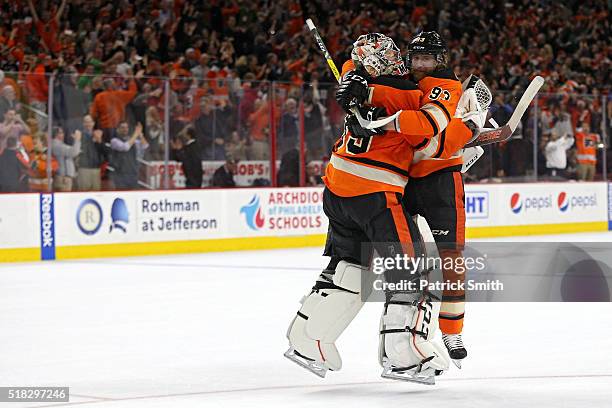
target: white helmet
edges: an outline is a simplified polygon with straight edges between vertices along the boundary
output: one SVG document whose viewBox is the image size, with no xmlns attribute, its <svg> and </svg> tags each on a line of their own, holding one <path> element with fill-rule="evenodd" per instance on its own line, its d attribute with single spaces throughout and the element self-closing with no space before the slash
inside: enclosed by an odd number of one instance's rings
<svg viewBox="0 0 612 408">
<path fill-rule="evenodd" d="M 373 78 L 382 75 L 405 75 L 407 72 L 399 49 L 391 38 L 381 33 L 368 33 L 370 34 L 361 35 L 354 44 L 351 56 L 356 68 L 363 67 Z"/>
</svg>

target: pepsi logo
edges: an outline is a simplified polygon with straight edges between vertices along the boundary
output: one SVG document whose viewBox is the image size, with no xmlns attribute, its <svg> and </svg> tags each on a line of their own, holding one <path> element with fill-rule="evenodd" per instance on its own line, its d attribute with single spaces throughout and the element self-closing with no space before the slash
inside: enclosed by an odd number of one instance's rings
<svg viewBox="0 0 612 408">
<path fill-rule="evenodd" d="M 523 204 L 519 193 L 514 193 L 511 197 L 510 203 L 511 209 L 513 213 L 517 214 L 521 211 Z"/>
<path fill-rule="evenodd" d="M 568 196 L 565 192 L 561 192 L 558 196 L 557 203 L 560 211 L 563 212 L 567 211 L 569 207 L 570 203 L 569 197 Z"/>
</svg>

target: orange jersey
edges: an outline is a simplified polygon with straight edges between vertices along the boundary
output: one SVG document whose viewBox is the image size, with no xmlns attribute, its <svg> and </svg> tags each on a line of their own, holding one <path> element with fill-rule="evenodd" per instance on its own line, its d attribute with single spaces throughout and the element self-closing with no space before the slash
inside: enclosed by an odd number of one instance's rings
<svg viewBox="0 0 612 408">
<path fill-rule="evenodd" d="M 412 106 L 402 111 L 395 123 L 401 133 L 424 136 L 429 138 L 428 144 L 415 153 L 409 173 L 410 177 L 423 177 L 441 169 L 463 165 L 462 157 L 456 153 L 472 138 L 472 131 L 458 118 L 453 118 L 457 105 L 462 93 L 461 84 L 450 70 L 443 70 L 426 77 L 419 81 L 418 86 L 423 93 L 418 106 Z M 380 89 L 371 89 L 369 103 L 374 106 L 380 106 L 388 99 L 402 99 L 401 90 L 386 88 Z"/>
<path fill-rule="evenodd" d="M 335 194 L 339 196 L 348 197 L 368 194 L 376 192 L 395 192 L 403 194 L 409 175 L 409 168 L 413 158 L 414 150 L 428 143 L 428 138 L 422 135 L 411 135 L 390 131 L 383 135 L 364 138 L 354 138 L 346 127 L 343 134 L 334 146 L 330 160 L 326 168 L 323 180 L 328 188 Z M 388 77 L 380 77 L 370 82 L 373 89 L 384 88 L 398 88 L 402 90 L 401 98 L 390 98 L 382 102 L 379 106 L 384 107 L 390 112 L 418 107 L 422 93 L 415 84 L 400 78 Z M 353 63 L 349 61 L 343 65 L 342 75 L 354 68 Z"/>
<path fill-rule="evenodd" d="M 592 133 L 577 132 L 575 135 L 576 144 L 577 148 L 577 156 L 576 156 L 578 164 L 584 164 L 595 165 L 597 162 L 596 152 L 597 146 L 600 140 L 599 135 Z"/>
</svg>

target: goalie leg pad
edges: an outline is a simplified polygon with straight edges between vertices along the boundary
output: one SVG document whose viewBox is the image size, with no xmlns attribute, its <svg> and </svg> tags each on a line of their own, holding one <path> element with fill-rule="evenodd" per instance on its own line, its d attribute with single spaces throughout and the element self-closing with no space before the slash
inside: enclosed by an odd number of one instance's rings
<svg viewBox="0 0 612 408">
<path fill-rule="evenodd" d="M 382 377 L 410 381 L 426 384 L 434 384 L 434 377 L 448 369 L 450 362 L 442 344 L 435 343 L 433 339 L 438 327 L 438 317 L 440 309 L 440 299 L 432 293 L 426 291 L 413 293 L 405 292 L 388 292 L 380 323 L 379 360 L 384 369 Z M 417 215 L 414 220 L 418 227 L 422 242 L 426 244 L 426 255 L 431 257 L 438 256 L 437 250 L 433 236 L 425 219 Z M 424 274 L 423 278 L 441 278 L 441 270 L 434 270 Z"/>
<path fill-rule="evenodd" d="M 361 274 L 367 268 L 344 261 L 340 261 L 334 271 L 323 271 L 316 283 L 311 293 L 302 300 L 302 306 L 290 326 L 287 335 L 290 345 L 290 350 L 294 350 L 298 356 L 311 361 L 321 368 L 336 371 L 341 368 L 342 362 L 338 351 L 335 345 L 336 340 L 355 317 L 363 305 L 360 294 L 361 280 Z"/>
<path fill-rule="evenodd" d="M 383 373 L 383 377 L 428 383 L 433 383 L 433 377 L 449 369 L 449 361 L 443 346 L 433 341 L 438 324 L 437 316 L 440 306 L 439 301 L 433 301 L 428 294 L 421 294 L 417 300 L 410 301 L 406 294 L 393 294 L 385 305 L 380 324 L 380 362 L 385 369 Z"/>
</svg>

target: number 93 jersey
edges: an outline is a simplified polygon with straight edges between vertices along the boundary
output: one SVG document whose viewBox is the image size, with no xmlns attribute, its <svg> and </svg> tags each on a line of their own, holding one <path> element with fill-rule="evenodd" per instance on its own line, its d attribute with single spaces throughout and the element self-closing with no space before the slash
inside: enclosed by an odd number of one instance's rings
<svg viewBox="0 0 612 408">
<path fill-rule="evenodd" d="M 421 135 L 412 135 L 391 131 L 387 131 L 384 135 L 380 135 L 363 138 L 355 138 L 345 125 L 343 133 L 332 149 L 332 154 L 323 179 L 326 185 L 334 194 L 344 197 L 350 197 L 379 192 L 394 192 L 402 194 L 408 181 L 410 166 L 416 149 L 426 146 L 431 136 Z M 376 89 L 380 88 L 401 89 L 400 97 L 386 99 L 376 106 L 386 107 L 389 114 L 402 110 L 418 110 L 423 94 L 415 83 L 398 76 L 381 76 L 369 80 L 369 87 Z M 354 68 L 353 63 L 349 61 L 343 65 L 342 75 Z"/>
</svg>

